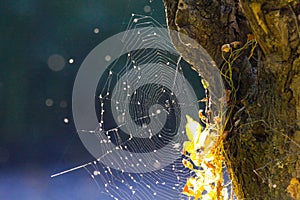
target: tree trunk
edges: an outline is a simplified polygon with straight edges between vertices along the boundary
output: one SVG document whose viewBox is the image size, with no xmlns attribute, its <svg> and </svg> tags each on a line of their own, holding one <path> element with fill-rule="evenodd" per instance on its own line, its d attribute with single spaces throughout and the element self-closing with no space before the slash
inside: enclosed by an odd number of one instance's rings
<svg viewBox="0 0 300 200">
<path fill-rule="evenodd" d="M 185 34 L 194 39 L 204 47 L 219 67 L 220 71 L 224 70 L 224 59 L 230 55 L 225 51 L 221 52 L 221 47 L 225 44 L 229 44 L 230 48 L 236 48 L 232 42 L 237 41 L 244 45 L 253 35 L 258 45 L 254 50 L 250 48 L 244 50 L 241 54 L 232 64 L 233 80 L 235 91 L 232 95 L 233 87 L 227 84 L 226 89 L 231 92 L 228 103 L 231 112 L 227 112 L 228 123 L 226 125 L 227 135 L 224 141 L 226 164 L 232 180 L 235 193 L 238 199 L 300 199 L 300 186 L 293 189 L 287 189 L 293 177 L 300 180 L 300 33 L 299 29 L 300 13 L 300 2 L 291 0 L 197 0 L 164 0 L 166 9 L 168 28 Z M 178 50 L 200 75 L 204 74 L 199 67 L 194 65 L 188 55 L 189 47 L 180 41 L 176 35 L 171 35 L 172 42 Z"/>
</svg>

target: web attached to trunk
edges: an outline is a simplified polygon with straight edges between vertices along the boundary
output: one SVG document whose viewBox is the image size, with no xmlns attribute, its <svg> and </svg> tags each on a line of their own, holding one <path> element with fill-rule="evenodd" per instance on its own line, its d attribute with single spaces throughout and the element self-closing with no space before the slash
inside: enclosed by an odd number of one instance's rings
<svg viewBox="0 0 300 200">
<path fill-rule="evenodd" d="M 185 132 L 186 116 L 187 114 L 196 119 L 198 115 L 198 100 L 190 84 L 184 77 L 181 66 L 181 57 L 174 48 L 169 38 L 167 29 L 160 24 L 151 17 L 133 14 L 127 29 L 120 37 L 115 39 L 121 41 L 123 49 L 116 60 L 109 51 L 104 57 L 105 61 L 111 62 L 102 75 L 98 84 L 94 99 L 98 122 L 98 126 L 93 129 L 83 129 L 77 130 L 81 138 L 87 136 L 88 142 L 84 144 L 96 159 L 88 163 L 54 175 L 52 177 L 82 168 L 86 170 L 98 187 L 100 191 L 113 199 L 183 199 L 187 198 L 182 193 L 182 189 L 192 172 L 183 166 L 182 162 L 183 142 L 187 140 Z M 119 47 L 112 44 L 111 51 L 119 51 Z M 100 65 L 99 69 L 105 67 Z"/>
<path fill-rule="evenodd" d="M 108 78 L 104 80 L 104 87 L 98 88 L 100 92 L 98 96 L 100 101 L 99 130 L 97 132 L 101 146 L 112 142 L 115 146 L 114 153 L 107 153 L 105 157 L 109 157 L 111 167 L 99 162 L 94 162 L 91 169 L 86 169 L 102 191 L 115 199 L 184 199 L 185 197 L 182 193 L 182 189 L 190 173 L 182 164 L 182 144 L 185 139 L 184 129 L 178 130 L 181 123 L 186 124 L 181 112 L 194 109 L 197 113 L 198 102 L 189 99 L 189 92 L 184 85 L 178 85 L 177 81 L 181 83 L 186 81 L 183 76 L 180 64 L 180 56 L 163 50 L 159 46 L 169 49 L 174 47 L 163 32 L 153 32 L 153 27 L 163 27 L 152 18 L 147 16 L 133 15 L 127 30 L 137 29 L 136 35 L 127 33 L 122 40 L 127 48 L 135 46 L 134 50 L 118 58 L 107 70 Z M 130 153 L 124 156 L 124 151 Z M 116 120 L 111 120 L 111 115 Z M 119 149 L 123 151 L 118 153 Z"/>
</svg>

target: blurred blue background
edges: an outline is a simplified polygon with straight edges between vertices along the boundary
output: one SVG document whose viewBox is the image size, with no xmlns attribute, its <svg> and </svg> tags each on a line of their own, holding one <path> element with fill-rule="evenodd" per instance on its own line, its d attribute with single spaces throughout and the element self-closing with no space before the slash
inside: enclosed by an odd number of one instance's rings
<svg viewBox="0 0 300 200">
<path fill-rule="evenodd" d="M 156 0 L 71 0 L 67 1 L 55 0 L 17 0 L 11 1 L 5 0 L 0 2 L 0 52 L 0 190 L 0 200 L 25 200 L 98 199 L 110 199 L 105 195 L 100 193 L 96 185 L 84 169 L 54 178 L 50 178 L 51 174 L 91 161 L 93 158 L 83 146 L 77 135 L 75 127 L 73 123 L 71 106 L 72 89 L 77 71 L 85 57 L 93 48 L 105 39 L 126 29 L 132 13 L 150 15 L 165 26 L 165 15 L 162 0 Z"/>
</svg>

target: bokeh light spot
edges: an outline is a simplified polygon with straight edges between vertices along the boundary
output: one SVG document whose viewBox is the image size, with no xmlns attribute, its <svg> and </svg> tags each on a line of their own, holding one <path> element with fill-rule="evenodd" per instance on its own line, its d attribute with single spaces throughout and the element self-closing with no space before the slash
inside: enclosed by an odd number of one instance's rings
<svg viewBox="0 0 300 200">
<path fill-rule="evenodd" d="M 111 60 L 111 56 L 110 55 L 106 55 L 105 58 L 106 61 L 110 61 Z"/>
<path fill-rule="evenodd" d="M 67 101 L 63 100 L 62 100 L 59 105 L 61 108 L 66 108 L 68 106 Z"/>
<path fill-rule="evenodd" d="M 54 102 L 51 98 L 47 98 L 49 99 L 46 99 L 45 103 L 47 107 L 49 107 L 53 106 Z"/>
<path fill-rule="evenodd" d="M 68 118 L 64 118 L 63 120 L 65 124 L 69 123 L 69 119 Z"/>
<path fill-rule="evenodd" d="M 100 29 L 98 28 L 94 28 L 93 32 L 96 34 L 98 34 L 100 31 Z"/>
<path fill-rule="evenodd" d="M 144 12 L 147 13 L 151 12 L 151 7 L 149 5 L 145 5 L 147 6 L 144 6 Z"/>
<path fill-rule="evenodd" d="M 68 62 L 71 64 L 75 63 L 74 62 L 74 59 L 72 58 L 70 58 Z"/>
<path fill-rule="evenodd" d="M 51 70 L 55 71 L 59 71 L 63 70 L 64 66 L 65 68 L 65 62 L 66 64 L 64 57 L 60 55 L 56 54 L 52 54 L 54 55 L 49 56 L 48 61 L 48 66 Z"/>
</svg>

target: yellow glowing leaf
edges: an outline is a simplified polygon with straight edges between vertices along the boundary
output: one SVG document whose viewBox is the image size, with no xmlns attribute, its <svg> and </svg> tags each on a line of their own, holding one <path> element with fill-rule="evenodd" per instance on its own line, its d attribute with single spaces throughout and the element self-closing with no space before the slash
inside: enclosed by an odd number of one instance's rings
<svg viewBox="0 0 300 200">
<path fill-rule="evenodd" d="M 207 137 L 209 133 L 209 132 L 206 128 L 204 131 L 197 135 L 196 140 L 195 138 L 194 144 L 195 148 L 200 149 L 204 149 L 205 147 L 205 142 Z"/>
<path fill-rule="evenodd" d="M 183 144 L 184 150 L 188 152 L 189 153 L 195 152 L 194 151 L 194 143 L 190 141 L 185 141 Z"/>
<path fill-rule="evenodd" d="M 201 134 L 202 128 L 200 124 L 189 116 L 187 114 L 186 116 L 187 120 L 186 129 L 186 133 L 189 140 L 189 141 L 193 142 L 195 137 L 196 136 Z"/>
<path fill-rule="evenodd" d="M 217 138 L 215 134 L 208 128 L 205 128 L 204 131 L 201 132 L 195 140 L 194 143 L 194 148 L 196 149 L 200 149 L 202 152 L 202 154 L 207 154 L 212 148 L 216 142 Z"/>
<path fill-rule="evenodd" d="M 200 166 L 201 161 L 201 157 L 197 155 L 200 155 L 194 151 L 194 152 L 191 153 L 190 156 L 191 159 L 196 166 Z"/>
<path fill-rule="evenodd" d="M 209 193 L 206 194 L 211 198 L 208 199 L 215 200 L 217 199 L 217 195 L 216 191 L 212 190 L 211 189 Z"/>
<path fill-rule="evenodd" d="M 194 187 L 194 184 L 196 180 L 194 177 L 189 177 L 187 180 L 186 186 L 187 185 L 189 187 Z"/>
</svg>

